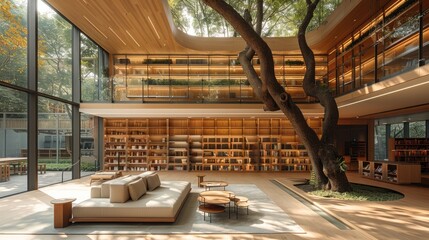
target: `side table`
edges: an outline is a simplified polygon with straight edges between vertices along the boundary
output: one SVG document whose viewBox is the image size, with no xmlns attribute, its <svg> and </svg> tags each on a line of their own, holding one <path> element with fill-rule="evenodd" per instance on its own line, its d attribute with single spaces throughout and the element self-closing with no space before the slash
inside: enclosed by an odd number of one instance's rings
<svg viewBox="0 0 429 240">
<path fill-rule="evenodd" d="M 202 188 L 203 186 L 200 184 L 205 181 L 204 180 L 205 175 L 197 175 L 198 181 L 198 187 Z"/>
<path fill-rule="evenodd" d="M 72 202 L 76 200 L 76 198 L 63 198 L 59 199 L 52 199 L 50 203 L 54 205 L 54 227 L 57 228 L 62 228 L 67 226 L 70 224 L 70 220 L 72 216 Z"/>
</svg>

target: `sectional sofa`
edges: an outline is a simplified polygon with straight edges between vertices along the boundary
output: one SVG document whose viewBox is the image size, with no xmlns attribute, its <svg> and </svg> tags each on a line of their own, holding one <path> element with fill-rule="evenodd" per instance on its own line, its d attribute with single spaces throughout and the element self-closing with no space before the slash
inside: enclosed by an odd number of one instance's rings
<svg viewBox="0 0 429 240">
<path fill-rule="evenodd" d="M 161 182 L 157 173 L 149 171 L 136 175 L 127 175 L 108 181 L 96 186 L 91 186 L 91 198 L 73 206 L 71 222 L 173 222 L 175 221 L 191 190 L 191 186 L 190 182 L 182 181 L 163 181 Z"/>
</svg>

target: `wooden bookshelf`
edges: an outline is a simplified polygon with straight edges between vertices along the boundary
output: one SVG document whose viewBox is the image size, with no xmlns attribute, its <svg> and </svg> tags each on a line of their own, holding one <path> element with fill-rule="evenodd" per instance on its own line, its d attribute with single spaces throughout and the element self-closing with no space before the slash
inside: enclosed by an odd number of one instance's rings
<svg viewBox="0 0 429 240">
<path fill-rule="evenodd" d="M 149 169 L 150 165 L 148 159 L 148 126 L 148 119 L 128 119 L 128 126 L 127 133 L 128 131 L 127 140 L 127 145 L 126 150 L 127 148 L 126 157 L 127 161 L 126 170 L 135 171 L 145 171 Z"/>
<path fill-rule="evenodd" d="M 104 170 L 121 170 L 137 171 L 152 170 L 162 171 L 173 170 L 204 171 L 311 171 L 311 163 L 307 152 L 299 140 L 289 121 L 283 118 L 183 118 L 157 119 L 147 118 L 145 119 L 104 119 L 105 131 Z M 310 119 L 309 124 L 315 129 L 317 133 L 321 133 L 321 119 Z"/>
<path fill-rule="evenodd" d="M 368 178 L 372 179 L 391 183 L 400 184 L 421 183 L 421 171 L 420 164 L 414 163 L 399 162 L 385 161 L 359 161 L 359 175 Z"/>
<path fill-rule="evenodd" d="M 188 136 L 186 135 L 172 135 L 174 136 L 169 136 L 169 142 L 168 165 L 168 170 L 189 170 L 190 165 L 189 160 L 189 147 Z"/>
<path fill-rule="evenodd" d="M 401 162 L 412 163 L 419 163 L 421 166 L 421 171 L 426 173 L 429 172 L 429 138 L 390 138 L 388 142 L 389 155 L 388 156 L 389 161 Z"/>
<path fill-rule="evenodd" d="M 104 127 L 105 131 L 104 144 L 105 144 L 104 148 L 105 152 L 104 157 L 104 168 L 111 170 L 125 170 L 127 163 L 127 138 L 128 134 L 127 129 L 127 119 L 121 119 L 117 121 L 106 121 Z"/>
<path fill-rule="evenodd" d="M 357 171 L 358 169 L 358 162 L 367 160 L 367 143 L 364 141 L 351 141 L 345 143 L 346 153 L 348 153 L 349 154 L 343 157 L 346 159 L 344 159 L 347 165 L 347 169 L 351 171 Z"/>
</svg>

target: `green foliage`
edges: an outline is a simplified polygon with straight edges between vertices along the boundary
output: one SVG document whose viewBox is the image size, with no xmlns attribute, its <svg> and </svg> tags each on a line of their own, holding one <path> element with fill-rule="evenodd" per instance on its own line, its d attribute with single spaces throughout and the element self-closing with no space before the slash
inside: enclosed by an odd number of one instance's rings
<svg viewBox="0 0 429 240">
<path fill-rule="evenodd" d="M 39 163 L 46 163 L 46 167 L 47 171 L 58 171 L 69 170 L 72 164 L 70 159 L 59 159 L 58 163 L 57 164 L 56 159 L 39 159 Z M 91 162 L 81 162 L 81 171 L 95 171 L 96 169 L 95 163 Z"/>
<path fill-rule="evenodd" d="M 332 191 L 320 190 L 312 191 L 308 192 L 309 194 L 321 197 L 332 198 L 343 200 L 366 201 L 392 201 L 400 199 L 404 197 L 404 195 L 394 191 L 388 189 L 370 186 L 368 185 L 355 184 L 351 184 L 353 191 L 341 193 Z"/>
<path fill-rule="evenodd" d="M 72 38 L 71 33 L 72 27 L 70 23 L 53 11 L 39 13 L 38 24 L 38 31 L 39 37 L 38 42 L 39 48 L 43 49 L 43 51 L 39 53 L 38 85 L 39 91 L 68 100 L 71 100 L 72 79 L 72 65 L 71 61 L 72 57 Z M 46 111 L 50 108 L 46 105 L 42 111 Z"/>
<path fill-rule="evenodd" d="M 344 159 L 343 156 L 339 156 L 336 160 L 338 165 L 339 165 L 339 167 L 342 172 L 346 172 L 348 167 L 347 168 L 347 164 L 346 164 Z"/>
<path fill-rule="evenodd" d="M 317 180 L 316 175 L 314 170 L 313 169 L 310 171 L 310 175 L 309 184 L 315 188 L 317 185 Z"/>
<path fill-rule="evenodd" d="M 20 4 L 19 1 L 9 0 L 0 0 L 0 81 L 2 81 L 22 86 L 25 86 L 26 82 L 26 75 L 27 64 L 26 60 L 27 52 L 27 45 L 26 13 L 26 8 L 25 4 Z"/>
<path fill-rule="evenodd" d="M 237 33 L 221 16 L 203 4 L 201 0 L 169 0 L 172 16 L 176 26 L 184 32 L 192 35 L 210 37 L 236 37 Z M 274 37 L 281 36 L 289 36 L 296 35 L 298 29 L 306 10 L 306 1 L 302 0 L 264 0 L 264 20 L 262 32 L 262 36 L 270 36 Z M 339 4 L 341 0 L 324 0 L 319 3 L 309 27 L 309 31 L 315 29 L 324 23 L 326 19 Z M 245 9 L 249 9 L 252 16 L 253 26 L 256 22 L 256 1 L 252 0 L 243 1 L 241 0 L 226 0 L 230 5 L 240 13 L 244 13 Z"/>
<path fill-rule="evenodd" d="M 304 61 L 300 60 L 286 60 L 285 63 L 286 65 L 291 66 L 302 66 L 304 65 Z"/>
</svg>

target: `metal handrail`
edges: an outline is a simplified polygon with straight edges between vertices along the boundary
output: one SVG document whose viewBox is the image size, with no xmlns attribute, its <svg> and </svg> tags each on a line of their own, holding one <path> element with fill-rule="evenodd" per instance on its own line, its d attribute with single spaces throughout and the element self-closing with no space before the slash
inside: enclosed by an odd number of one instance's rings
<svg viewBox="0 0 429 240">
<path fill-rule="evenodd" d="M 69 166 L 68 166 L 62 170 L 62 179 L 61 183 L 63 183 L 63 179 L 64 171 L 65 171 L 72 168 L 74 166 L 79 163 L 80 163 L 80 158 L 78 161 L 73 164 Z"/>
</svg>

